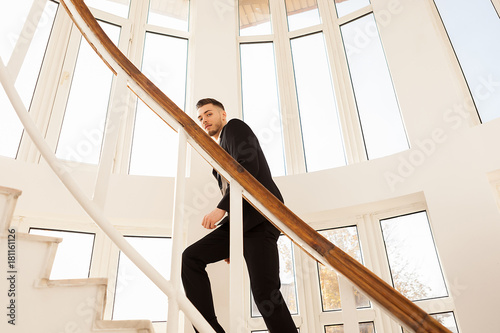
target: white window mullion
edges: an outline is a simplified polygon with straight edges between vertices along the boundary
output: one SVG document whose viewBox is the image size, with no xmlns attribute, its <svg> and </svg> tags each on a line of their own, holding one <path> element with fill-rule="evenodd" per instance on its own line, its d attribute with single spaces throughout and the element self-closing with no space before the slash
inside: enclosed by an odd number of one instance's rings
<svg viewBox="0 0 500 333">
<path fill-rule="evenodd" d="M 144 44 L 146 33 L 145 27 L 146 25 L 149 7 L 149 0 L 138 0 L 136 1 L 131 1 L 129 15 L 129 20 L 127 26 L 122 28 L 122 40 L 128 45 L 122 45 L 122 50 L 127 57 L 137 68 L 141 68 L 142 59 L 144 48 Z M 137 98 L 134 94 L 130 94 L 130 99 L 127 112 L 122 123 L 122 132 L 118 142 L 116 162 L 114 172 L 121 174 L 128 174 L 134 132 Z"/>
<path fill-rule="evenodd" d="M 283 126 L 284 145 L 287 174 L 297 174 L 306 172 L 305 162 L 305 158 L 302 141 L 302 136 L 298 111 L 298 105 L 294 80 L 291 48 L 288 36 L 288 28 L 285 4 L 285 1 L 270 1 L 274 38 L 274 45 L 276 56 L 276 63 L 279 91 L 279 96 L 281 112 L 281 119 Z"/>
<path fill-rule="evenodd" d="M 61 78 L 63 63 L 71 31 L 72 23 L 71 19 L 67 16 L 62 7 L 59 7 L 55 18 L 54 23 L 42 66 L 30 109 L 30 114 L 33 119 L 42 133 L 47 133 L 51 119 L 51 111 L 53 107 Z M 39 163 L 41 156 L 38 149 L 27 135 L 23 135 L 19 149 L 18 155 L 18 159 L 32 163 Z"/>
<path fill-rule="evenodd" d="M 345 151 L 347 160 L 347 164 L 355 163 L 367 160 L 362 133 L 361 129 L 353 90 L 340 30 L 339 20 L 337 19 L 334 1 L 326 0 L 318 0 L 318 4 L 321 17 L 323 17 L 325 39 L 330 66 L 332 80 L 339 112 L 340 123 L 342 128 Z"/>
<path fill-rule="evenodd" d="M 363 257 L 366 267 L 372 271 L 378 276 L 391 285 L 390 271 L 389 273 L 384 251 L 382 250 L 384 246 L 382 236 L 380 230 L 370 215 L 364 214 L 358 224 L 358 230 L 362 249 Z M 381 308 L 375 308 L 376 306 L 372 301 L 372 307 L 375 314 L 374 324 L 377 332 L 399 332 L 399 326 L 392 320 L 388 316 Z"/>
<path fill-rule="evenodd" d="M 55 153 L 65 113 L 65 107 L 67 103 L 78 54 L 80 42 L 82 37 L 80 32 L 74 24 L 72 24 L 67 45 L 67 52 L 65 53 L 64 62 L 62 66 L 62 72 L 58 83 L 58 87 L 53 106 L 49 124 L 46 135 L 46 141 Z"/>
</svg>

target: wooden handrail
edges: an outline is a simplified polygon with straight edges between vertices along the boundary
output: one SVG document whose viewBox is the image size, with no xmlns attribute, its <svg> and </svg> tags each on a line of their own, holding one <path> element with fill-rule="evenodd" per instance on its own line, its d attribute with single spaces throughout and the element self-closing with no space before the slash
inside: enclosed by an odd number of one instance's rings
<svg viewBox="0 0 500 333">
<path fill-rule="evenodd" d="M 213 140 L 184 112 L 174 103 L 157 87 L 123 54 L 107 36 L 85 4 L 83 0 L 61 0 L 62 4 L 83 35 L 101 58 L 116 75 L 118 71 L 123 71 L 132 81 L 130 85 L 136 86 L 148 95 L 148 102 L 143 98 L 146 104 L 151 100 L 160 107 L 160 111 L 150 105 L 151 109 L 164 120 L 168 118 L 174 120 L 176 125 L 183 128 L 190 139 L 190 143 L 195 149 L 201 148 L 200 154 L 221 173 L 242 186 L 245 198 L 253 205 L 267 215 L 274 224 L 286 234 L 292 233 L 299 237 L 302 242 L 290 238 L 304 248 L 303 242 L 317 253 L 308 253 L 318 260 L 329 265 L 349 280 L 364 294 L 384 309 L 404 327 L 418 333 L 452 333 L 436 320 L 421 309 L 364 266 L 334 245 L 302 220 L 274 196 Z M 273 219 L 280 221 L 284 225 L 277 225 Z M 166 121 L 168 125 L 177 130 L 174 126 Z M 141 98 L 140 93 L 134 92 Z"/>
</svg>

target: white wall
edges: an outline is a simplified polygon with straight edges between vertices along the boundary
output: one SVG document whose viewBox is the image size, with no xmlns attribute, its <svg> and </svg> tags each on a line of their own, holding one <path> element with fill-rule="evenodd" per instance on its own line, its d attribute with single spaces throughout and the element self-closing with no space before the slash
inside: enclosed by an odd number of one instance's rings
<svg viewBox="0 0 500 333">
<path fill-rule="evenodd" d="M 467 110 L 470 101 L 459 69 L 429 1 L 399 1 L 373 0 L 375 11 L 385 23 L 379 27 L 412 149 L 396 155 L 321 172 L 281 177 L 277 181 L 289 206 L 306 220 L 318 212 L 332 212 L 332 220 L 336 209 L 361 206 L 373 202 L 401 197 L 412 193 L 423 192 L 443 270 L 456 307 L 455 313 L 461 333 L 492 332 L 498 330 L 494 318 L 500 310 L 500 258 L 500 216 L 497 202 L 499 193 L 492 190 L 488 174 L 500 170 L 500 156 L 497 144 L 500 140 L 500 119 L 478 126 L 474 115 Z M 190 46 L 195 66 L 189 72 L 192 105 L 200 98 L 210 96 L 220 99 L 226 106 L 231 118 L 239 115 L 237 52 L 235 13 L 229 2 L 195 1 L 194 6 L 193 38 Z M 144 232 L 156 228 L 168 232 L 172 214 L 173 180 L 162 178 L 113 175 L 106 213 L 114 223 Z M 44 164 L 35 165 L 0 157 L 0 185 L 23 190 L 15 214 L 29 217 L 73 221 L 90 225 L 90 221 Z M 218 195 L 208 164 L 193 153 L 186 197 L 188 230 L 187 243 L 192 242 L 205 234 L 199 223 L 202 216 L 216 206 Z M 223 324 L 227 324 L 227 302 L 228 268 L 223 262 L 210 268 L 218 311 Z M 91 170 L 75 171 L 77 179 L 91 195 L 95 175 Z M 393 8 L 391 15 L 382 17 L 381 12 Z M 456 111 L 459 106 L 464 106 L 464 117 Z"/>
</svg>

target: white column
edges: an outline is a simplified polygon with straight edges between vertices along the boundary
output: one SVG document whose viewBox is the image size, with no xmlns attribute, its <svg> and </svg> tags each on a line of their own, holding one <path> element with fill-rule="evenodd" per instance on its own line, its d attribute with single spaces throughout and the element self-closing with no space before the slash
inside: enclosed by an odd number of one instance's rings
<svg viewBox="0 0 500 333">
<path fill-rule="evenodd" d="M 230 186 L 230 288 L 229 303 L 230 327 L 229 332 L 245 332 L 246 328 L 246 320 L 244 312 L 244 283 L 243 230 L 242 199 L 242 187 L 234 181 L 231 181 Z"/>
<path fill-rule="evenodd" d="M 186 168 L 187 142 L 186 131 L 181 127 L 178 132 L 179 137 L 178 146 L 178 158 L 174 200 L 174 210 L 172 228 L 172 252 L 170 281 L 175 289 L 180 290 L 181 286 L 180 280 L 181 268 L 181 256 L 183 249 L 183 231 L 184 209 L 185 187 L 186 180 L 185 176 Z M 168 308 L 167 333 L 179 333 L 179 328 L 183 325 L 179 325 L 179 307 L 177 303 L 169 300 Z"/>
</svg>

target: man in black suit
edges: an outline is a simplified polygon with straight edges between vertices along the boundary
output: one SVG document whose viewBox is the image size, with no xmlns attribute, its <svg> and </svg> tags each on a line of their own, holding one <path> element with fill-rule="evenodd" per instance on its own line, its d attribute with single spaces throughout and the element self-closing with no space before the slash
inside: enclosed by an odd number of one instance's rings
<svg viewBox="0 0 500 333">
<path fill-rule="evenodd" d="M 244 255 L 248 270 L 252 292 L 256 303 L 270 333 L 296 333 L 297 330 L 280 292 L 279 261 L 277 242 L 280 232 L 262 215 L 245 200 L 243 204 Z M 217 333 L 225 332 L 218 322 L 215 313 L 209 278 L 205 269 L 208 264 L 229 258 L 229 216 L 223 217 L 229 210 L 229 184 L 214 169 L 213 173 L 219 184 L 223 197 L 215 209 L 203 217 L 202 227 L 215 230 L 186 249 L 182 257 L 182 281 L 188 298 L 211 325 Z M 237 119 L 233 119 L 228 122 L 226 113 L 222 104 L 215 99 L 207 98 L 197 102 L 198 116 L 199 123 L 213 139 L 218 140 L 221 147 L 226 151 L 280 200 L 283 201 L 281 194 L 272 178 L 270 170 L 257 138 L 248 125 Z"/>
</svg>

